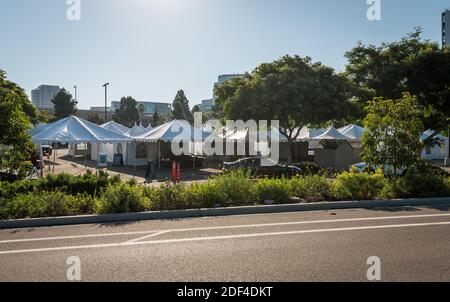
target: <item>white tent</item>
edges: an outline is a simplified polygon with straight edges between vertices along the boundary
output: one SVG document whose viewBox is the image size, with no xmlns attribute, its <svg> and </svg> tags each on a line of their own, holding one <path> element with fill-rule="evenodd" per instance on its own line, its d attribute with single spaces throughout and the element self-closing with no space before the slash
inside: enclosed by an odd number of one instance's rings
<svg viewBox="0 0 450 302">
<path fill-rule="evenodd" d="M 120 134 L 123 134 L 129 131 L 131 129 L 118 123 L 113 121 L 111 121 L 100 126 L 100 127 L 107 129 Z"/>
<path fill-rule="evenodd" d="M 353 125 L 353 124 L 338 129 L 339 132 L 347 137 L 352 140 L 361 140 L 365 129 L 357 125 Z"/>
<path fill-rule="evenodd" d="M 201 128 L 195 128 L 190 125 L 187 121 L 179 120 L 174 120 L 172 121 L 152 129 L 141 134 L 133 138 L 139 142 L 156 142 L 160 141 L 165 142 L 180 141 L 191 141 L 196 140 L 203 141 L 205 134 Z"/>
<path fill-rule="evenodd" d="M 86 143 L 105 143 L 128 142 L 130 139 L 120 134 L 103 128 L 95 124 L 74 116 L 71 116 L 47 125 L 40 131 L 36 135 L 32 136 L 32 140 L 34 143 L 43 144 L 60 143 L 64 144 L 69 143 L 75 144 Z"/>
<path fill-rule="evenodd" d="M 32 137 L 32 141 L 37 144 L 48 144 L 57 143 L 74 145 L 81 144 L 86 144 L 85 155 L 85 161 L 88 150 L 87 144 L 90 144 L 97 147 L 94 156 L 91 148 L 91 158 L 99 157 L 101 145 L 106 144 L 126 143 L 130 140 L 129 138 L 120 134 L 103 128 L 95 124 L 74 116 L 71 116 L 64 119 L 48 124 L 43 127 L 38 127 L 31 132 L 38 132 Z M 55 162 L 56 151 L 54 154 L 54 160 Z"/>
<path fill-rule="evenodd" d="M 337 129 L 333 127 L 329 127 L 325 132 L 320 135 L 313 137 L 313 140 L 349 140 L 350 138 L 340 133 Z"/>
<path fill-rule="evenodd" d="M 305 126 L 301 129 L 297 139 L 299 141 L 309 140 L 314 138 L 322 134 L 327 130 L 325 129 L 320 129 L 310 128 Z M 296 131 L 298 130 L 293 130 Z"/>
<path fill-rule="evenodd" d="M 130 137 L 132 138 L 137 137 L 145 132 L 149 131 L 147 129 L 140 126 L 138 126 L 135 122 L 135 125 L 130 129 L 127 132 L 123 133 L 125 136 Z"/>
<path fill-rule="evenodd" d="M 429 146 L 425 147 L 421 155 L 422 158 L 428 160 L 442 160 L 449 156 L 448 151 L 449 142 L 449 138 L 444 136 L 440 134 L 433 137 L 434 144 Z M 421 136 L 421 141 L 424 141 L 430 138 L 436 131 L 430 129 L 424 132 Z"/>
</svg>

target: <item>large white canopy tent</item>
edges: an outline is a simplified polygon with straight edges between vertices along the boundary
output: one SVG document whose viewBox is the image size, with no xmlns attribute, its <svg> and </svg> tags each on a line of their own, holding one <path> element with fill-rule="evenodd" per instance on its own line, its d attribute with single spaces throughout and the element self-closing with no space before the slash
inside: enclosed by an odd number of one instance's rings
<svg viewBox="0 0 450 302">
<path fill-rule="evenodd" d="M 108 130 L 90 122 L 75 116 L 71 116 L 49 124 L 39 129 L 35 129 L 37 134 L 33 135 L 32 138 L 33 143 L 42 145 L 43 144 L 51 144 L 55 143 L 66 144 L 88 144 L 100 146 L 102 144 L 126 143 L 131 139 L 121 134 Z M 98 147 L 97 158 L 100 152 L 100 147 Z"/>
<path fill-rule="evenodd" d="M 110 121 L 110 122 L 104 124 L 99 127 L 101 127 L 108 130 L 121 134 L 123 134 L 129 131 L 131 129 L 114 121 Z"/>
<path fill-rule="evenodd" d="M 356 140 L 358 141 L 362 140 L 362 137 L 364 132 L 364 128 L 360 126 L 352 124 L 338 129 L 339 132 L 347 137 L 352 140 Z"/>
<path fill-rule="evenodd" d="M 133 137 L 137 137 L 142 134 L 149 131 L 141 126 L 139 126 L 135 123 L 133 127 L 124 133 L 123 134 L 128 137 L 135 138 Z"/>
<path fill-rule="evenodd" d="M 161 143 L 170 143 L 175 142 L 184 143 L 188 143 L 191 154 L 195 154 L 195 142 L 202 143 L 210 134 L 205 131 L 201 128 L 193 128 L 187 121 L 179 120 L 174 120 L 154 128 L 145 132 L 140 135 L 133 137 L 135 144 L 133 144 L 134 150 L 137 150 L 137 145 L 140 143 L 151 143 L 152 145 L 149 151 L 149 156 L 157 156 L 159 167 L 161 164 Z M 135 158 L 131 160 L 136 164 L 143 164 Z"/>
<path fill-rule="evenodd" d="M 341 133 L 335 128 L 332 126 L 326 130 L 326 131 L 319 135 L 312 138 L 312 140 L 320 141 L 321 140 L 349 140 L 350 138 L 345 135 Z"/>
</svg>

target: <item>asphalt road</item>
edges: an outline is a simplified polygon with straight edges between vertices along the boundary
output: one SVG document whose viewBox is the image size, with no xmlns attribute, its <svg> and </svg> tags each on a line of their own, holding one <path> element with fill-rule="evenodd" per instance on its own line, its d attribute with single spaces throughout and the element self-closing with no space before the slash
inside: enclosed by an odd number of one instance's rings
<svg viewBox="0 0 450 302">
<path fill-rule="evenodd" d="M 75 256 L 80 259 L 81 281 L 302 281 L 367 281 L 368 257 L 375 256 L 381 260 L 381 281 L 450 281 L 450 208 L 404 207 L 366 210 L 347 210 L 255 215 L 161 221 L 149 221 L 132 223 L 54 227 L 32 229 L 0 230 L 0 281 L 67 281 L 68 257 Z"/>
</svg>

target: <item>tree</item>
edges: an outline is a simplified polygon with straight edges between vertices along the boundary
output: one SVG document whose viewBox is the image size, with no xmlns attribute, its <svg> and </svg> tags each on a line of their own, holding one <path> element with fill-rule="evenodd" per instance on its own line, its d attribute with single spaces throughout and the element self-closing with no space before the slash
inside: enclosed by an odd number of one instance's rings
<svg viewBox="0 0 450 302">
<path fill-rule="evenodd" d="M 379 97 L 369 102 L 366 108 L 367 115 L 364 121 L 365 130 L 362 140 L 364 147 L 362 157 L 365 161 L 374 166 L 383 166 L 388 165 L 394 167 L 394 176 L 401 167 L 409 168 L 417 164 L 420 160 L 420 156 L 423 145 L 420 140 L 420 136 L 423 131 L 423 124 L 421 120 L 423 108 L 419 104 L 417 97 L 413 96 L 408 93 L 404 93 L 403 97 L 397 100 L 387 99 Z"/>
<path fill-rule="evenodd" d="M 156 110 L 153 116 L 152 123 L 152 127 L 156 127 L 161 125 L 165 123 L 165 120 L 163 116 L 159 114 L 160 113 Z"/>
<path fill-rule="evenodd" d="M 55 120 L 55 116 L 52 114 L 47 110 L 39 110 L 38 113 L 37 117 L 39 122 L 44 123 L 48 123 L 54 120 Z"/>
<path fill-rule="evenodd" d="M 203 112 L 202 111 L 199 106 L 200 105 L 195 105 L 192 110 L 192 114 L 199 112 Z"/>
<path fill-rule="evenodd" d="M 4 89 L 9 92 L 17 95 L 17 101 L 21 107 L 23 111 L 33 125 L 37 125 L 39 122 L 38 115 L 37 111 L 34 106 L 30 101 L 24 90 L 19 86 L 17 84 L 6 79 L 6 73 L 0 69 L 0 89 Z"/>
<path fill-rule="evenodd" d="M 139 121 L 140 115 L 139 117 L 139 112 L 137 108 L 137 104 L 136 100 L 131 97 L 122 97 L 121 99 L 119 108 L 116 109 L 113 118 L 114 121 L 118 123 L 126 126 L 130 128 L 134 126 L 133 125 Z"/>
<path fill-rule="evenodd" d="M 98 125 L 102 125 L 104 122 L 101 116 L 96 112 L 92 112 L 88 114 L 87 119 L 90 122 Z"/>
<path fill-rule="evenodd" d="M 417 96 L 419 103 L 424 109 L 423 121 L 426 127 L 438 130 L 446 130 L 449 124 L 450 112 L 450 76 L 450 48 L 440 49 L 438 44 L 421 38 L 422 28 L 417 28 L 414 32 L 397 42 L 389 43 L 384 43 L 380 46 L 366 45 L 360 43 L 346 54 L 348 61 L 346 68 L 346 74 L 355 84 L 369 93 L 361 99 L 365 101 L 372 99 L 369 95 L 393 99 L 399 99 L 405 91 Z"/>
<path fill-rule="evenodd" d="M 280 133 L 287 138 L 290 150 L 302 127 L 311 124 L 320 124 L 332 119 L 344 118 L 352 113 L 352 104 L 349 100 L 352 95 L 350 85 L 345 77 L 336 74 L 334 70 L 319 63 L 313 63 L 310 57 L 305 58 L 285 56 L 275 62 L 261 65 L 250 74 L 226 82 L 216 88 L 217 104 L 225 113 L 226 118 L 234 120 L 279 120 L 281 128 Z M 292 149 L 287 160 L 291 163 L 292 159 Z"/>
<path fill-rule="evenodd" d="M 33 145 L 27 131 L 30 129 L 30 116 L 34 116 L 33 110 L 30 109 L 30 102 L 21 88 L 14 83 L 6 80 L 5 73 L 0 70 L 0 112 L 3 112 L 0 116 L 0 143 L 0 170 L 5 171 L 18 173 L 19 177 L 25 176 L 31 165 L 29 161 L 33 150 Z"/>
<path fill-rule="evenodd" d="M 142 124 L 142 123 L 144 116 L 145 110 L 145 106 L 143 104 L 139 104 L 138 106 L 139 118 L 140 123 Z"/>
<path fill-rule="evenodd" d="M 55 96 L 52 100 L 53 105 L 54 103 L 54 114 L 56 119 L 62 119 L 76 114 L 77 110 L 76 105 L 78 104 L 77 103 L 73 98 L 71 94 L 63 88 L 55 95 Z"/>
<path fill-rule="evenodd" d="M 189 102 L 183 90 L 179 90 L 173 102 L 172 107 L 172 116 L 174 119 L 185 120 L 193 124 L 194 119 L 189 107 Z"/>
</svg>

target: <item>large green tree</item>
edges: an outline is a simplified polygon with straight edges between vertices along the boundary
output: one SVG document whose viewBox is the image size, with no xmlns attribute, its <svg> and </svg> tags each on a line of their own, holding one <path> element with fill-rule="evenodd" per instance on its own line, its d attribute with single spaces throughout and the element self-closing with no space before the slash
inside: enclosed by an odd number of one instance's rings
<svg viewBox="0 0 450 302">
<path fill-rule="evenodd" d="M 365 130 L 362 140 L 364 146 L 364 150 L 362 156 L 364 160 L 374 166 L 380 166 L 384 168 L 387 164 L 394 168 L 394 176 L 401 167 L 410 168 L 418 163 L 423 145 L 420 140 L 420 136 L 423 130 L 423 126 L 421 118 L 423 109 L 419 104 L 418 99 L 408 93 L 404 93 L 404 95 L 398 100 L 387 99 L 380 97 L 369 102 L 366 108 L 367 115 L 364 121 Z"/>
<path fill-rule="evenodd" d="M 88 114 L 87 119 L 90 122 L 98 125 L 102 125 L 104 122 L 103 118 L 96 112 L 92 112 Z"/>
<path fill-rule="evenodd" d="M 114 121 L 118 123 L 126 126 L 130 128 L 133 127 L 134 124 L 139 121 L 140 117 L 139 112 L 137 108 L 137 103 L 135 99 L 129 96 L 130 97 L 122 97 L 121 99 L 119 108 L 116 109 L 113 118 Z"/>
<path fill-rule="evenodd" d="M 54 114 L 56 119 L 62 119 L 76 114 L 77 110 L 76 106 L 77 102 L 73 99 L 72 95 L 64 88 L 62 88 L 55 96 L 52 100 L 52 102 L 54 105 Z"/>
<path fill-rule="evenodd" d="M 34 106 L 30 101 L 24 90 L 20 86 L 13 82 L 7 80 L 6 75 L 4 71 L 0 69 L 0 89 L 6 89 L 3 91 L 8 91 L 17 95 L 18 96 L 16 100 L 19 104 L 31 123 L 35 125 L 39 123 L 38 113 Z"/>
<path fill-rule="evenodd" d="M 194 118 L 189 106 L 189 102 L 183 90 L 179 90 L 176 95 L 172 105 L 172 117 L 175 119 L 181 120 L 185 120 L 193 124 Z"/>
<path fill-rule="evenodd" d="M 34 109 L 23 90 L 17 85 L 7 80 L 4 72 L 0 70 L 0 112 L 3 112 L 0 116 L 0 151 L 0 171 L 17 172 L 20 177 L 24 176 L 30 167 L 30 159 L 33 149 L 33 145 L 27 131 L 29 130 L 31 122 L 30 119 L 36 117 Z"/>
<path fill-rule="evenodd" d="M 419 103 L 424 109 L 423 121 L 426 127 L 438 130 L 444 130 L 449 126 L 450 110 L 450 55 L 450 48 L 441 49 L 438 44 L 421 38 L 422 29 L 418 27 L 415 31 L 399 41 L 390 43 L 384 43 L 380 46 L 359 44 L 346 54 L 348 61 L 346 68 L 346 73 L 351 80 L 361 88 L 371 92 L 361 99 L 365 101 L 371 100 L 375 96 L 393 99 L 399 99 L 405 91 L 417 96 Z"/>
<path fill-rule="evenodd" d="M 318 62 L 312 62 L 311 58 L 302 58 L 298 56 L 285 56 L 274 62 L 260 65 L 250 74 L 228 81 L 216 87 L 216 93 L 217 97 L 216 104 L 221 107 L 227 119 L 238 120 L 279 120 L 281 134 L 287 138 L 290 148 L 299 134 L 300 130 L 303 126 L 321 124 L 332 119 L 339 119 L 344 118 L 354 113 L 354 107 L 350 100 L 352 96 L 352 88 L 346 78 L 336 74 L 332 68 L 325 66 Z M 292 161 L 292 151 L 288 160 Z"/>
</svg>

